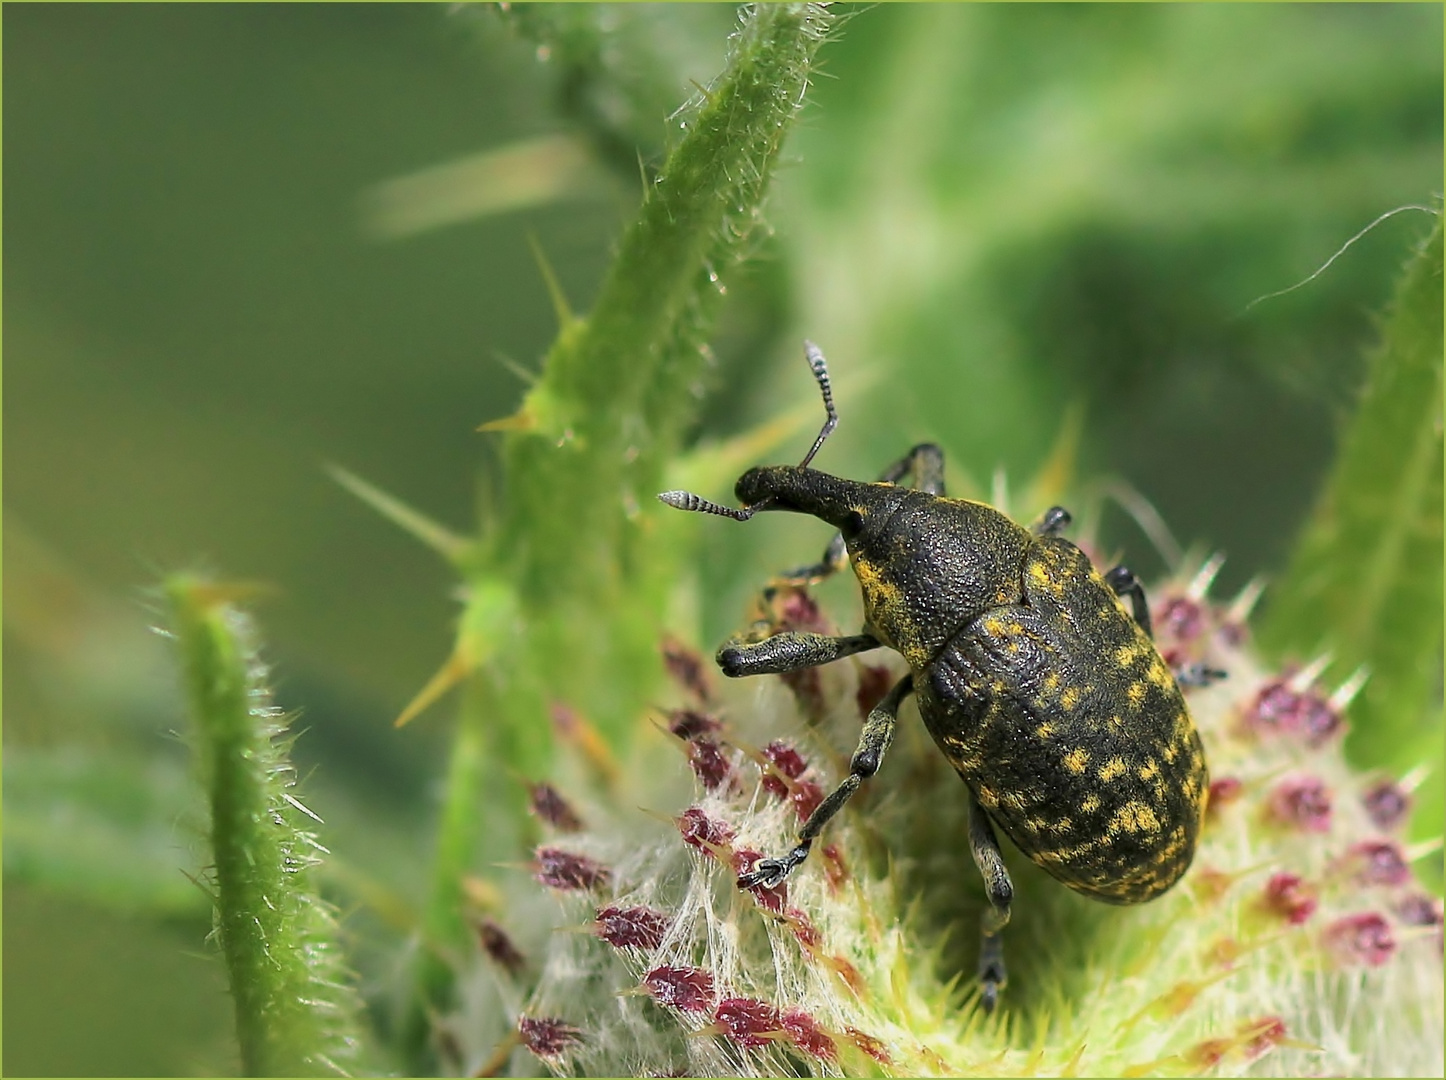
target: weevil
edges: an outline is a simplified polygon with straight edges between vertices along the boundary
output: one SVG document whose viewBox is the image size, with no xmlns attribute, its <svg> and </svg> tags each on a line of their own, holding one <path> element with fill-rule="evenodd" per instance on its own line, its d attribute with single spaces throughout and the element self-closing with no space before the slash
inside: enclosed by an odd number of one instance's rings
<svg viewBox="0 0 1446 1080">
<path fill-rule="evenodd" d="M 819 562 L 785 575 L 798 583 L 817 581 L 851 564 L 862 591 L 865 617 L 861 633 L 839 637 L 784 631 L 757 641 L 737 634 L 718 651 L 717 662 L 726 676 L 737 677 L 799 670 L 885 646 L 902 654 L 910 670 L 868 714 L 847 775 L 804 822 L 794 848 L 780 858 L 762 860 L 736 882 L 743 889 L 775 886 L 806 859 L 821 830 L 880 766 L 892 740 L 901 704 L 912 693 L 929 734 L 964 782 L 969 807 L 968 844 L 985 886 L 979 967 L 982 1006 L 992 1011 L 1007 980 L 1000 935 L 1010 918 L 1013 889 L 996 837 L 996 826 L 1029 858 L 1069 888 L 1097 900 L 1120 905 L 1149 902 L 1180 880 L 1194 856 L 1209 786 L 1203 749 L 1176 677 L 1153 643 L 1148 604 L 1140 582 L 1125 565 L 1101 574 L 1061 532 L 1072 520 L 1062 507 L 1051 508 L 1029 529 L 987 504 L 945 496 L 943 452 L 934 444 L 917 445 L 872 483 L 840 478 L 809 467 L 838 422 L 825 357 L 808 341 L 805 354 L 823 397 L 827 420 L 800 465 L 751 468 L 735 484 L 740 510 L 682 490 L 658 496 L 671 507 L 745 520 L 764 510 L 814 515 L 838 530 Z M 1201 670 L 1190 677 L 1201 683 L 1222 673 Z"/>
</svg>

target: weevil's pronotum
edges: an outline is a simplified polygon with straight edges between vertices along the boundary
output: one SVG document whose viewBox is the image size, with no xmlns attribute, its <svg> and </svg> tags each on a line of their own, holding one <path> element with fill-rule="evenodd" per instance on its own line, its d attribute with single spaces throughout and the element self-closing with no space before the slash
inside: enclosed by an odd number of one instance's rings
<svg viewBox="0 0 1446 1080">
<path fill-rule="evenodd" d="M 728 677 L 788 672 L 885 646 L 900 652 L 911 669 L 868 715 L 847 776 L 802 825 L 797 846 L 781 858 L 764 860 L 737 881 L 741 888 L 775 885 L 803 862 L 824 826 L 879 767 L 892 739 L 901 702 L 912 693 L 931 736 L 965 783 L 969 802 L 969 845 L 990 901 L 983 915 L 979 971 L 983 1006 L 991 1010 L 1006 979 L 1000 935 L 1009 920 L 1013 888 L 993 830 L 997 826 L 1032 860 L 1071 889 L 1111 904 L 1151 901 L 1180 879 L 1193 858 L 1209 788 L 1202 746 L 1175 676 L 1153 644 L 1146 597 L 1134 574 L 1122 565 L 1100 575 L 1080 549 L 1060 535 L 1071 515 L 1053 507 L 1029 530 L 984 503 L 945 497 L 942 452 L 931 443 L 917 446 L 873 483 L 842 479 L 808 467 L 838 422 L 824 356 L 814 344 L 805 343 L 808 360 L 822 393 L 827 420 L 799 466 L 756 467 L 739 478 L 735 491 L 744 509 L 726 507 L 681 490 L 658 495 L 672 507 L 746 520 L 759 511 L 784 510 L 813 515 L 839 529 L 820 562 L 787 575 L 798 582 L 816 581 L 851 563 L 861 587 L 866 618 L 860 634 L 838 637 L 784 631 L 756 642 L 737 635 L 720 649 L 716 661 Z"/>
</svg>

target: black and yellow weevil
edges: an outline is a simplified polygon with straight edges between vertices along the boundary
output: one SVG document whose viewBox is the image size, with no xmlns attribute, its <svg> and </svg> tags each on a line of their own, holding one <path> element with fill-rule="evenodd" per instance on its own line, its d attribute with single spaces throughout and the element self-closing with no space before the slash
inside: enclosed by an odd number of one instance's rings
<svg viewBox="0 0 1446 1080">
<path fill-rule="evenodd" d="M 1081 550 L 1059 534 L 1072 519 L 1056 506 L 1028 530 L 982 502 L 945 497 L 943 452 L 933 444 L 919 444 L 872 483 L 839 478 L 808 467 L 838 422 L 824 355 L 809 341 L 805 353 L 823 396 L 827 420 L 799 466 L 754 467 L 736 481 L 737 510 L 680 490 L 658 495 L 668 506 L 744 520 L 763 510 L 811 514 L 839 529 L 819 563 L 787 575 L 799 583 L 819 580 L 851 563 L 862 590 L 865 618 L 860 634 L 837 637 L 785 631 L 755 642 L 736 634 L 716 654 L 723 673 L 733 677 L 794 671 L 887 645 L 902 654 L 910 670 L 867 716 L 848 774 L 806 820 L 793 850 L 738 877 L 739 888 L 773 887 L 804 861 L 823 827 L 879 768 L 893 736 L 901 702 L 912 693 L 933 740 L 966 784 L 969 801 L 969 846 L 986 888 L 979 966 L 982 1005 L 991 1011 L 1006 980 L 1000 936 L 1010 917 L 1013 888 L 993 830 L 996 825 L 1034 862 L 1075 891 L 1106 903 L 1134 905 L 1157 897 L 1182 877 L 1195 853 L 1209 786 L 1202 746 L 1175 675 L 1153 644 L 1147 600 L 1135 574 L 1121 565 L 1101 575 Z M 1203 682 L 1222 673 L 1201 669 L 1190 677 Z"/>
</svg>

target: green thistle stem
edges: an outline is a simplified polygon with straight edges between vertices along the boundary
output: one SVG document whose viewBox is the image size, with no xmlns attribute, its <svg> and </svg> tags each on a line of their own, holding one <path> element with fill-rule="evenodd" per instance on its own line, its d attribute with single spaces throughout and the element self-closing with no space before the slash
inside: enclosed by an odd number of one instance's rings
<svg viewBox="0 0 1446 1080">
<path fill-rule="evenodd" d="M 662 468 L 694 414 L 693 385 L 706 373 L 705 341 L 720 298 L 719 276 L 742 259 L 785 137 L 801 105 L 815 55 L 830 23 L 826 12 L 813 5 L 759 5 L 746 13 L 724 73 L 677 122 L 683 131 L 625 236 L 588 319 L 573 318 L 558 298 L 563 325 L 537 385 L 529 392 L 517 416 L 504 423 L 506 498 L 479 551 L 459 561 L 469 590 L 456 653 L 471 666 L 476 693 L 460 720 L 438 841 L 434 888 L 425 920 L 433 946 L 419 973 L 419 998 L 407 1023 L 410 1059 L 418 1069 L 428 1060 L 420 1040 L 433 1016 L 449 1005 L 451 979 L 440 957 L 463 944 L 462 876 L 479 858 L 506 858 L 516 813 L 502 796 L 509 788 L 497 761 L 526 775 L 541 775 L 552 760 L 547 708 L 552 701 L 583 703 L 605 741 L 623 746 L 654 681 L 657 633 L 677 559 L 648 515 L 636 513 L 659 490 Z M 611 631 L 598 637 L 603 612 Z"/>
<path fill-rule="evenodd" d="M 320 847 L 311 833 L 297 826 L 304 809 L 287 791 L 292 773 L 286 752 L 286 721 L 271 704 L 262 667 L 251 645 L 249 620 L 229 601 L 236 591 L 178 575 L 165 585 L 183 658 L 196 732 L 197 752 L 210 805 L 217 933 L 229 973 L 243 1071 L 250 1076 L 327 1075 L 352 1072 L 359 1045 L 355 998 L 339 954 L 333 917 L 310 881 Z"/>
</svg>

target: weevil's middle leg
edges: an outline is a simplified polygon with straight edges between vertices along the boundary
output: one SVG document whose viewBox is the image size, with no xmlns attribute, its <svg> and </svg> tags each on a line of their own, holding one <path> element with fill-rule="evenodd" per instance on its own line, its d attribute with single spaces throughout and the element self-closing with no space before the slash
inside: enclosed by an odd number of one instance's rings
<svg viewBox="0 0 1446 1080">
<path fill-rule="evenodd" d="M 879 477 L 879 482 L 897 484 L 940 496 L 945 496 L 944 459 L 942 450 L 936 444 L 924 443 L 915 446 L 903 457 L 886 468 Z M 819 562 L 786 572 L 779 576 L 784 583 L 798 585 L 820 581 L 841 570 L 847 565 L 847 553 L 844 539 L 841 533 L 835 533 Z"/>
<path fill-rule="evenodd" d="M 999 991 L 1008 983 L 1002 952 L 1002 931 L 1011 918 L 1012 883 L 1002 859 L 998 843 L 988 818 L 971 791 L 969 810 L 969 842 L 972 856 L 982 875 L 989 906 L 981 915 L 981 940 L 978 971 L 981 984 L 981 1002 L 985 1012 L 991 1012 L 997 1004 Z"/>
<path fill-rule="evenodd" d="M 774 887 L 808 856 L 813 842 L 831 819 L 856 792 L 863 782 L 876 773 L 893 738 L 899 708 L 905 696 L 913 691 L 912 675 L 900 680 L 870 713 L 865 721 L 859 742 L 851 760 L 849 773 L 833 792 L 814 810 L 800 830 L 798 844 L 782 859 L 761 859 L 751 872 L 738 876 L 738 888 Z"/>
</svg>

